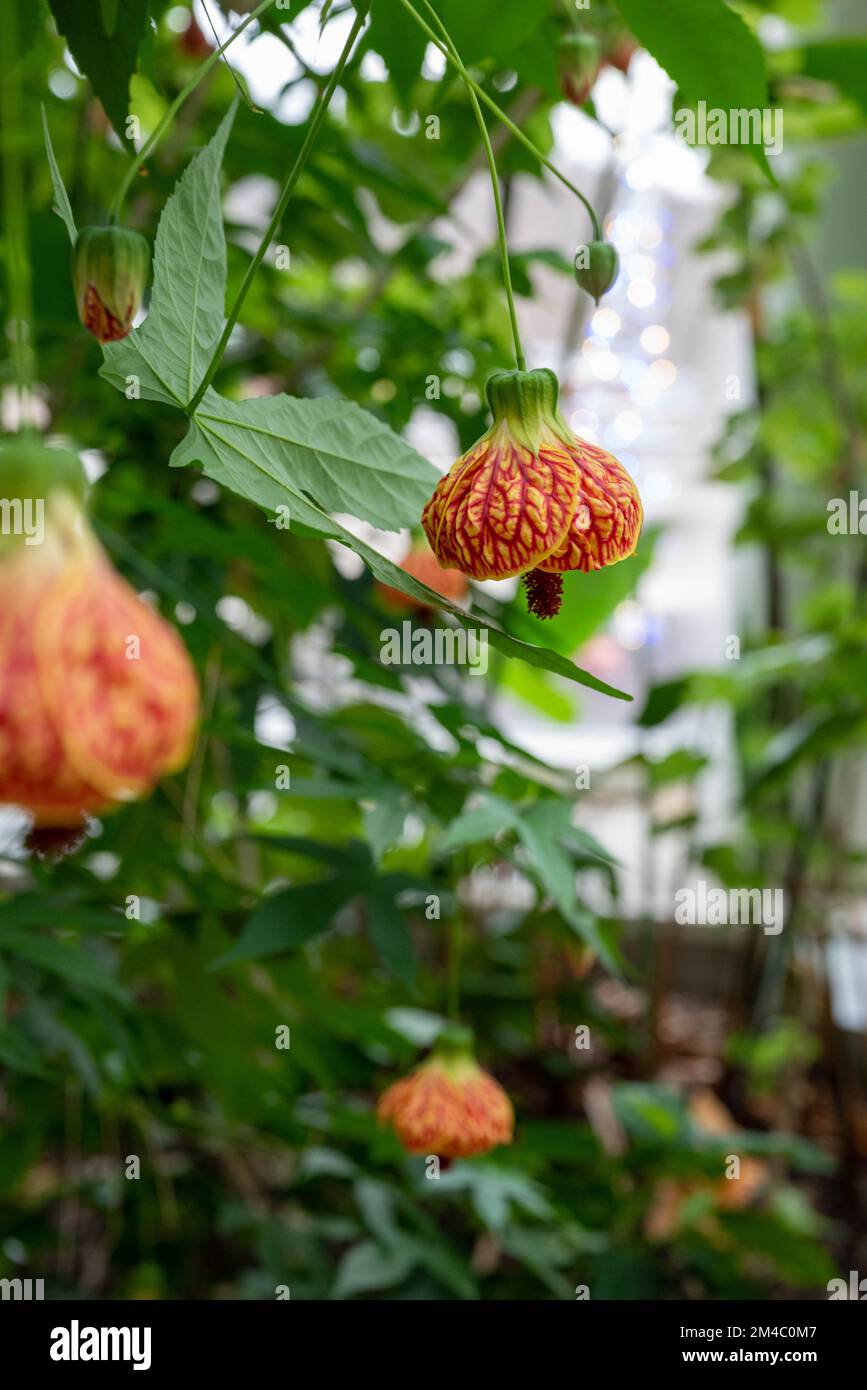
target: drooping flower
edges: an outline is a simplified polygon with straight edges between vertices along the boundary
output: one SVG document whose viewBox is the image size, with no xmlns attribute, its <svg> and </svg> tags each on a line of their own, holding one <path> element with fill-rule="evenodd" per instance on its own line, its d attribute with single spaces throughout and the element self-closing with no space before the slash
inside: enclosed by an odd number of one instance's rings
<svg viewBox="0 0 867 1390">
<path fill-rule="evenodd" d="M 137 232 L 116 226 L 92 227 L 81 228 L 76 240 L 73 253 L 73 282 L 79 318 L 86 329 L 102 343 L 120 340 L 128 335 L 143 298 L 150 268 L 150 252 L 147 241 Z"/>
<path fill-rule="evenodd" d="M 421 544 L 412 547 L 398 567 L 404 572 L 451 602 L 459 603 L 466 597 L 469 587 L 466 577 L 454 569 L 444 569 L 427 546 Z M 426 615 L 431 612 L 430 605 L 394 587 L 379 583 L 377 587 L 382 599 L 391 609 L 415 609 Z"/>
<path fill-rule="evenodd" d="M 644 516 L 636 487 L 616 457 L 574 435 L 558 411 L 558 380 L 551 370 L 498 372 L 487 382 L 487 396 L 494 420 L 486 433 L 440 480 L 423 513 L 422 524 L 438 562 L 479 580 L 524 576 L 530 610 L 541 617 L 553 616 L 560 608 L 563 572 L 571 570 L 592 571 L 626 558 L 634 552 Z"/>
<path fill-rule="evenodd" d="M 430 1056 L 408 1076 L 395 1083 L 383 1093 L 376 1109 L 380 1124 L 391 1124 L 404 1148 L 411 1154 L 434 1154 L 444 1159 L 463 1158 L 483 1153 L 498 1145 L 511 1143 L 514 1126 L 514 1110 L 507 1094 L 493 1077 L 478 1066 L 472 1050 L 472 1037 L 468 1030 L 453 1025 L 441 1033 Z"/>
<path fill-rule="evenodd" d="M 0 495 L 9 505 L 0 542 L 0 802 L 16 804 L 30 812 L 36 828 L 76 829 L 87 813 L 102 813 L 148 792 L 163 774 L 180 769 L 188 759 L 197 724 L 198 690 L 193 667 L 177 632 L 146 604 L 113 568 L 83 513 L 84 480 L 77 455 L 29 441 L 18 441 L 0 450 Z"/>
</svg>

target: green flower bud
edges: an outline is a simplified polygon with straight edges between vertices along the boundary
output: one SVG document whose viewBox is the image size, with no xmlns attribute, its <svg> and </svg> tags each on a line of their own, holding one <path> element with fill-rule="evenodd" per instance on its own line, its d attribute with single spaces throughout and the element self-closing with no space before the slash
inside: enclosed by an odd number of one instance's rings
<svg viewBox="0 0 867 1390">
<path fill-rule="evenodd" d="M 597 304 L 602 295 L 610 289 L 616 279 L 619 269 L 619 258 L 615 248 L 610 242 L 594 241 L 578 248 L 574 260 L 575 276 L 578 285 L 592 296 Z"/>
<path fill-rule="evenodd" d="M 79 318 L 84 326 L 102 343 L 123 339 L 130 331 L 133 320 L 140 306 L 149 275 L 150 255 L 148 244 L 140 234 L 128 229 L 110 226 L 83 228 L 78 234 L 73 253 L 73 281 Z"/>
<path fill-rule="evenodd" d="M 600 51 L 597 39 L 591 35 L 571 31 L 561 36 L 558 42 L 558 57 L 560 84 L 564 96 L 575 105 L 580 106 L 587 100 L 593 87 L 600 64 Z"/>
</svg>

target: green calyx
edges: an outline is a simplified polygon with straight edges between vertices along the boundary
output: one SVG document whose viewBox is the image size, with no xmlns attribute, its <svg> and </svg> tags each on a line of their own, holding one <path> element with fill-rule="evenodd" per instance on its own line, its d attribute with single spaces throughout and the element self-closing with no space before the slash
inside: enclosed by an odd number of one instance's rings
<svg viewBox="0 0 867 1390">
<path fill-rule="evenodd" d="M 545 434 L 553 433 L 556 437 L 569 436 L 569 431 L 558 410 L 559 383 L 554 371 L 543 368 L 529 371 L 508 371 L 496 373 L 489 378 L 486 387 L 487 398 L 493 417 L 492 430 L 504 423 L 514 439 L 532 452 L 536 453 Z"/>
<path fill-rule="evenodd" d="M 132 230 L 115 226 L 81 228 L 75 243 L 72 264 L 74 289 L 80 317 L 84 316 L 85 295 L 92 286 L 109 313 L 121 323 L 130 322 L 141 302 L 148 280 L 150 268 L 150 248 L 144 237 Z"/>
<path fill-rule="evenodd" d="M 472 1030 L 460 1024 L 450 1023 L 439 1033 L 432 1050 L 432 1057 L 451 1062 L 466 1059 L 474 1060 L 474 1040 Z"/>
<path fill-rule="evenodd" d="M 8 498 L 13 497 L 47 498 L 54 490 L 63 489 L 83 503 L 87 492 L 87 480 L 78 454 L 69 449 L 49 447 L 36 437 L 21 436 L 9 439 L 0 444 L 0 496 Z"/>
<path fill-rule="evenodd" d="M 599 63 L 600 50 L 598 41 L 593 35 L 576 32 L 570 32 L 560 36 L 558 43 L 558 51 L 562 65 L 577 77 L 586 77 L 595 72 Z"/>
<path fill-rule="evenodd" d="M 0 556 L 21 544 L 38 545 L 44 537 L 46 505 L 54 492 L 64 492 L 83 505 L 87 490 L 87 481 L 78 455 L 69 449 L 50 448 L 34 437 L 20 436 L 0 445 Z"/>
<path fill-rule="evenodd" d="M 575 277 L 579 286 L 592 296 L 597 304 L 601 296 L 610 289 L 617 277 L 619 269 L 619 258 L 615 247 L 611 243 L 600 241 L 593 241 L 578 248 L 574 262 Z"/>
</svg>

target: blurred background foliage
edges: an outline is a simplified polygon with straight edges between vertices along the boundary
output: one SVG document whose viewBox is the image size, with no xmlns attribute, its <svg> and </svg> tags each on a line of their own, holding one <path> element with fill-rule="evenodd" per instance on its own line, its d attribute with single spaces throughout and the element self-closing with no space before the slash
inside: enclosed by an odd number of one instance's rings
<svg viewBox="0 0 867 1390">
<path fill-rule="evenodd" d="M 867 1259 L 863 1206 L 867 1144 L 863 1043 L 832 1028 L 824 985 L 792 949 L 797 936 L 820 942 L 832 904 L 860 890 L 864 853 L 848 839 L 846 779 L 867 725 L 865 568 L 861 546 L 828 538 L 825 504 L 863 477 L 867 368 L 867 280 L 862 267 L 828 280 L 810 254 L 811 227 L 825 197 L 821 140 L 860 135 L 867 120 L 864 49 L 809 42 L 768 53 L 770 92 L 804 147 L 772 188 L 748 152 L 715 150 L 710 169 L 733 193 L 707 249 L 730 253 L 719 296 L 750 313 L 759 378 L 759 403 L 735 417 L 718 448 L 718 476 L 750 490 L 740 541 L 761 553 L 761 581 L 741 662 L 651 688 L 638 721 L 652 730 L 688 704 L 725 700 L 735 712 L 741 796 L 737 836 L 701 852 L 723 884 L 785 885 L 790 919 L 780 938 L 751 933 L 724 998 L 707 947 L 678 945 L 671 922 L 629 921 L 618 902 L 617 852 L 575 825 L 575 774 L 540 762 L 505 738 L 491 709 L 500 680 L 560 719 L 576 717 L 556 678 L 499 661 L 483 682 L 434 666 L 422 686 L 378 661 L 379 631 L 396 620 L 370 576 L 336 567 L 332 549 L 285 531 L 190 470 L 165 467 L 185 422 L 160 408 L 135 408 L 98 378 L 101 350 L 76 323 L 65 230 L 54 214 L 38 119 L 42 101 L 79 224 L 101 220 L 126 165 L 88 83 L 73 74 L 45 4 L 27 4 L 24 153 L 39 369 L 47 428 L 93 453 L 93 511 L 115 564 L 177 621 L 202 676 L 203 734 L 188 772 L 96 826 L 79 855 L 51 865 L 25 858 L 13 827 L 3 848 L 0 921 L 0 1275 L 45 1276 L 51 1297 L 270 1298 L 287 1286 L 293 1298 L 570 1298 L 585 1284 L 594 1298 L 823 1297 L 826 1279 Z M 436 404 L 466 447 L 485 429 L 484 379 L 511 356 L 493 248 L 458 273 L 431 273 L 463 235 L 453 201 L 481 164 L 472 113 L 457 81 L 420 75 L 425 43 L 397 5 L 378 1 L 285 220 L 292 275 L 264 264 L 220 373 L 225 393 L 343 394 L 403 430 L 438 373 L 444 390 Z M 459 915 L 464 937 L 463 1014 L 476 1031 L 480 1059 L 511 1092 L 519 1118 L 514 1146 L 447 1169 L 435 1183 L 374 1123 L 375 1096 L 431 1042 L 445 1012 L 446 929 Z M 559 90 L 557 37 L 574 23 L 593 27 L 609 57 L 631 35 L 613 5 L 576 12 L 556 2 L 444 4 L 439 8 L 488 87 L 545 150 Z M 241 103 L 224 163 L 231 300 L 254 244 L 240 217 L 253 178 L 282 182 L 306 129 Z M 131 105 L 149 130 L 214 44 L 185 8 L 151 0 Z M 130 197 L 127 220 L 150 237 L 179 172 L 215 129 L 236 88 L 219 64 L 191 97 Z M 513 631 L 574 655 L 637 583 L 653 537 L 632 561 L 578 584 L 550 631 L 487 591 L 473 601 Z M 630 766 L 646 800 L 701 777 L 703 762 L 685 750 Z M 736 7 L 752 27 L 771 13 L 824 35 L 821 6 L 782 0 Z M 502 177 L 540 176 L 531 158 L 496 128 Z M 295 61 L 285 14 L 272 13 L 295 82 L 321 87 L 328 76 Z M 435 110 L 442 135 L 419 150 L 419 122 Z M 514 262 L 518 292 L 532 291 L 533 255 Z M 722 1178 L 728 1153 L 743 1156 L 740 1183 Z M 365 53 L 385 60 L 379 81 L 361 72 Z M 568 274 L 540 231 L 539 257 Z M 128 1155 L 141 1157 L 141 1178 L 127 1178 Z M 803 293 L 775 299 L 780 282 Z"/>
</svg>

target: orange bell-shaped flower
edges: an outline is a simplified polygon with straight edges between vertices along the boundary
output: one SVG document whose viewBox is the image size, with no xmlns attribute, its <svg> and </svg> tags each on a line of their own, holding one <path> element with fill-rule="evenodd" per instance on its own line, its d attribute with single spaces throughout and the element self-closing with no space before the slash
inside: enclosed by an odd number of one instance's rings
<svg viewBox="0 0 867 1390">
<path fill-rule="evenodd" d="M 192 664 L 176 631 L 145 603 L 111 565 L 83 513 L 84 479 L 76 455 L 28 441 L 18 441 L 0 450 L 0 494 L 4 525 L 0 541 L 0 802 L 17 804 L 31 813 L 35 827 L 77 827 L 86 813 L 100 813 L 148 793 L 161 775 L 181 768 L 189 757 L 198 719 L 198 687 Z"/>
<path fill-rule="evenodd" d="M 629 557 L 636 548 L 643 517 L 641 502 L 632 479 L 614 456 L 576 437 L 558 412 L 558 379 L 549 369 L 497 373 L 487 381 L 487 396 L 494 417 L 491 427 L 439 482 L 422 515 L 422 524 L 439 563 L 481 580 L 524 575 L 530 609 L 542 617 L 553 616 L 560 608 L 564 570 L 595 570 Z"/>
<path fill-rule="evenodd" d="M 406 1077 L 393 1084 L 381 1096 L 377 1108 L 378 1122 L 391 1124 L 404 1148 L 411 1154 L 433 1154 L 445 1159 L 467 1157 L 483 1153 L 498 1145 L 511 1143 L 514 1126 L 514 1110 L 507 1094 L 494 1078 L 479 1067 L 473 1055 L 471 1035 L 467 1029 L 451 1026 L 440 1035 L 429 1058 Z"/>
</svg>

